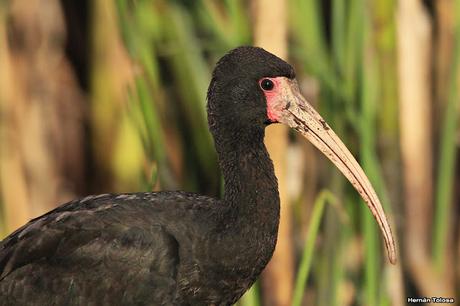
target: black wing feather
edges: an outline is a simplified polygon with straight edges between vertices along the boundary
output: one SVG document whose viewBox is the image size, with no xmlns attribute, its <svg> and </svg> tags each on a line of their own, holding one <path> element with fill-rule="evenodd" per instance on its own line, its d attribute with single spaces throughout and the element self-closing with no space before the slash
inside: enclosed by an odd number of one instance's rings
<svg viewBox="0 0 460 306">
<path fill-rule="evenodd" d="M 144 203 L 130 203 L 129 198 L 134 199 L 132 195 L 125 195 L 126 201 L 114 200 L 115 195 L 106 195 L 71 202 L 35 219 L 16 231 L 0 243 L 0 305 L 84 305 L 96 301 L 102 304 L 121 305 L 164 305 L 173 304 L 176 287 L 177 267 L 179 263 L 178 241 L 160 223 L 152 219 L 151 205 Z"/>
</svg>

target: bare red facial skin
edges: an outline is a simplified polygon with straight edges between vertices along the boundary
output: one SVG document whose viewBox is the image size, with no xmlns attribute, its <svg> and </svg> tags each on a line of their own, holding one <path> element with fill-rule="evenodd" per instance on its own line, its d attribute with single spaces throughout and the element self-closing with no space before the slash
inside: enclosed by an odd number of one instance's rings
<svg viewBox="0 0 460 306">
<path fill-rule="evenodd" d="M 260 87 L 262 90 L 265 96 L 267 103 L 267 115 L 269 119 L 272 123 L 276 123 L 279 122 L 280 115 L 278 111 L 276 110 L 275 105 L 276 100 L 278 100 L 281 93 L 281 92 L 280 82 L 278 78 L 263 77 L 265 78 L 260 79 L 259 82 Z M 267 90 L 263 89 L 261 84 L 263 80 L 268 79 L 273 82 L 274 86 L 271 90 Z"/>
</svg>

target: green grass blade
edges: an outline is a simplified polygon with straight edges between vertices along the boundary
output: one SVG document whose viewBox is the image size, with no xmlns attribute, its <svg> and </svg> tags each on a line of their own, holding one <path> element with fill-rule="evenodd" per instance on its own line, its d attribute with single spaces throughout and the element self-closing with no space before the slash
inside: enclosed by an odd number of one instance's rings
<svg viewBox="0 0 460 306">
<path fill-rule="evenodd" d="M 241 306 L 259 306 L 261 305 L 260 298 L 258 283 L 256 283 L 243 295 L 238 304 Z"/>
<path fill-rule="evenodd" d="M 445 253 L 447 246 L 447 239 L 449 228 L 449 215 L 451 212 L 454 181 L 455 174 L 456 146 L 456 141 L 458 125 L 459 108 L 458 110 L 459 97 L 458 86 L 460 58 L 460 0 L 455 1 L 457 16 L 456 21 L 454 43 L 454 49 L 451 68 L 449 92 L 441 133 L 439 160 L 439 167 L 437 176 L 436 191 L 436 199 L 433 241 L 433 257 L 436 269 L 441 272 L 444 268 L 443 265 Z"/>
<path fill-rule="evenodd" d="M 322 191 L 315 201 L 309 226 L 304 248 L 295 284 L 292 306 L 300 306 L 303 298 L 304 290 L 310 271 L 314 248 L 324 210 L 325 205 L 327 202 L 332 203 L 336 203 L 336 200 L 333 194 L 328 191 Z"/>
<path fill-rule="evenodd" d="M 340 76 L 343 76 L 344 65 L 345 47 L 345 33 L 346 29 L 345 25 L 346 1 L 338 0 L 333 0 L 332 7 L 332 33 L 331 31 L 332 39 L 332 47 L 333 55 L 337 69 L 336 70 Z"/>
<path fill-rule="evenodd" d="M 374 185 L 378 176 L 378 162 L 375 157 L 376 137 L 377 102 L 380 88 L 379 85 L 378 62 L 376 54 L 374 42 L 374 34 L 371 25 L 371 16 L 366 13 L 364 17 L 363 45 L 362 43 L 364 64 L 362 65 L 361 104 L 360 132 L 361 138 L 361 151 L 362 167 L 377 191 L 381 190 L 380 186 Z M 365 300 L 365 304 L 371 306 L 377 306 L 379 301 L 380 257 L 380 242 L 376 222 L 364 203 L 361 208 L 365 253 L 364 280 Z"/>
<path fill-rule="evenodd" d="M 199 164 L 199 169 L 203 170 L 205 174 L 211 175 L 215 170 L 216 159 L 210 134 L 208 130 L 206 115 L 206 92 L 208 83 L 210 79 L 210 70 L 202 55 L 202 48 L 193 31 L 193 26 L 191 18 L 181 6 L 177 5 L 171 5 L 163 18 L 165 33 L 165 37 L 170 44 L 168 52 L 168 59 L 171 71 L 175 78 L 175 85 L 179 97 L 180 109 L 185 116 L 186 123 L 190 130 L 192 140 L 194 144 Z"/>
<path fill-rule="evenodd" d="M 291 30 L 295 39 L 299 46 L 297 50 L 297 56 L 303 59 L 303 63 L 306 67 L 307 71 L 316 76 L 326 85 L 330 88 L 336 88 L 337 82 L 336 74 L 332 70 L 329 51 L 326 46 L 323 23 L 323 19 L 321 11 L 321 1 L 313 0 L 290 0 L 289 4 L 290 24 Z"/>
</svg>

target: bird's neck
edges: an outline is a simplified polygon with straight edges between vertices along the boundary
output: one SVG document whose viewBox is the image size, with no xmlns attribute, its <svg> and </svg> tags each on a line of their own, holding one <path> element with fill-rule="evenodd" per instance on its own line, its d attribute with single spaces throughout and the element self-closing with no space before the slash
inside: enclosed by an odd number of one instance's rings
<svg viewBox="0 0 460 306">
<path fill-rule="evenodd" d="M 222 130 L 215 139 L 225 186 L 223 204 L 228 207 L 228 211 L 234 224 L 241 229 L 248 226 L 260 231 L 267 235 L 267 230 L 276 237 L 279 223 L 279 198 L 277 180 L 275 176 L 273 165 L 263 141 L 265 133 L 263 128 L 247 127 L 239 129 Z"/>
</svg>

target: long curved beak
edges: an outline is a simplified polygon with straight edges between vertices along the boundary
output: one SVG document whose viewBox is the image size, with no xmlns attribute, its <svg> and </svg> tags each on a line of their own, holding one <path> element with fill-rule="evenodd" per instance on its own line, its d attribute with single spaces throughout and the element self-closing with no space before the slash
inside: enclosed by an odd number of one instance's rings
<svg viewBox="0 0 460 306">
<path fill-rule="evenodd" d="M 324 120 L 305 99 L 300 93 L 296 80 L 292 80 L 284 77 L 282 78 L 277 78 L 280 86 L 281 93 L 276 100 L 272 102 L 271 108 L 278 114 L 278 121 L 287 125 L 301 133 L 306 138 L 326 156 L 331 160 L 334 164 L 350 182 L 362 197 L 378 223 L 384 238 L 388 254 L 389 260 L 392 264 L 396 264 L 396 256 L 395 243 L 392 234 L 392 232 L 381 204 L 371 184 L 362 169 L 353 156 L 340 139 Z"/>
</svg>

